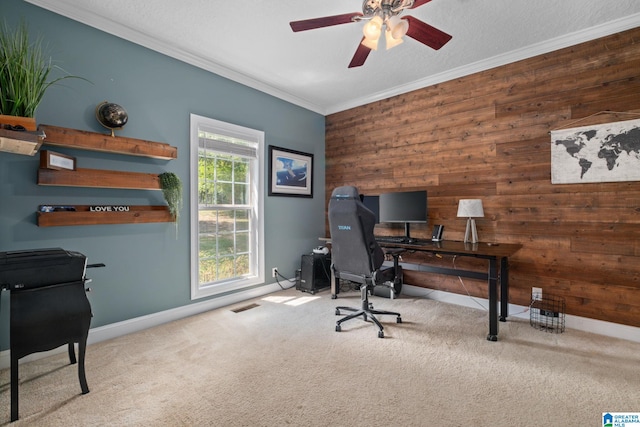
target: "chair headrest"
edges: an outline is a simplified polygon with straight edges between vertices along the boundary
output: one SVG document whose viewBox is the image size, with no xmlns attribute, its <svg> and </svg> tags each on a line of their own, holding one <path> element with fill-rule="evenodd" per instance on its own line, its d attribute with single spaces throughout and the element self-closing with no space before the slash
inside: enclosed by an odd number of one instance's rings
<svg viewBox="0 0 640 427">
<path fill-rule="evenodd" d="M 359 194 L 357 188 L 353 186 L 342 186 L 334 189 L 331 196 L 331 199 L 343 200 L 346 199 L 359 199 Z"/>
</svg>

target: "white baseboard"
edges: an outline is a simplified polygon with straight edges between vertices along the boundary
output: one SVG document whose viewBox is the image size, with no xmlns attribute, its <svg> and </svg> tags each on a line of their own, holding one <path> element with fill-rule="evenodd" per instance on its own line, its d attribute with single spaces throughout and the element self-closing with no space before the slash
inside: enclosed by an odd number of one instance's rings
<svg viewBox="0 0 640 427">
<path fill-rule="evenodd" d="M 92 344 L 156 326 L 172 321 L 244 301 L 281 290 L 276 283 L 192 304 L 91 329 L 88 338 L 88 344 Z M 565 327 L 632 341 L 640 343 L 640 328 L 570 315 L 566 315 L 565 322 Z M 474 308 L 483 307 L 488 310 L 488 300 L 484 299 L 407 285 L 403 285 L 402 294 L 412 296 L 427 297 L 434 300 Z M 38 359 L 67 351 L 66 345 L 53 350 L 32 354 L 21 359 L 21 363 Z M 509 304 L 510 317 L 529 319 L 528 307 Z M 9 350 L 0 352 L 0 369 L 6 369 L 10 367 L 10 355 Z"/>
<path fill-rule="evenodd" d="M 635 342 L 640 342 L 640 328 L 631 326 L 571 315 L 565 315 L 565 326 L 569 328 L 611 337 L 623 339 Z M 434 300 L 473 308 L 480 308 L 480 306 L 488 310 L 489 304 L 487 299 L 480 298 L 424 288 L 408 285 L 403 285 L 402 290 L 402 294 L 412 296 L 427 297 Z M 512 304 L 509 304 L 509 317 L 519 318 L 528 320 L 530 315 L 528 311 L 529 307 Z"/>
<path fill-rule="evenodd" d="M 156 326 L 169 322 L 240 302 L 278 291 L 282 289 L 277 283 L 271 284 L 191 304 L 111 324 L 90 329 L 88 339 L 88 344 L 92 344 L 121 336 Z M 27 362 L 67 351 L 67 346 L 62 346 L 52 350 L 32 354 L 20 359 L 20 363 Z M 10 350 L 0 351 L 0 369 L 10 368 Z"/>
</svg>

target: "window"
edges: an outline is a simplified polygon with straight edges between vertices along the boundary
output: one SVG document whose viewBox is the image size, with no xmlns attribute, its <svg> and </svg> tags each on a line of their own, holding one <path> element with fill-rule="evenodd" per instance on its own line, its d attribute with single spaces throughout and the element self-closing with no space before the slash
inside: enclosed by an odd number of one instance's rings
<svg viewBox="0 0 640 427">
<path fill-rule="evenodd" d="M 264 282 L 263 203 L 263 155 L 264 133 L 259 131 L 191 114 L 191 189 L 190 193 L 191 207 L 191 293 L 192 299 L 223 293 L 255 285 Z"/>
</svg>

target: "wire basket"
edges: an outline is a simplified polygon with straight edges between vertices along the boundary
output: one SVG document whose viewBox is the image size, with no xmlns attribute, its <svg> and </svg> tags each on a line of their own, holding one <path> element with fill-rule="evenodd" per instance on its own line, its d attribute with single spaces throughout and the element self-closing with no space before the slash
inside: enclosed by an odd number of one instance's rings
<svg viewBox="0 0 640 427">
<path fill-rule="evenodd" d="M 551 295 L 546 295 L 543 297 L 537 297 L 531 301 L 530 308 L 530 325 L 536 329 L 552 333 L 562 333 L 565 329 L 565 302 L 564 298 Z"/>
</svg>

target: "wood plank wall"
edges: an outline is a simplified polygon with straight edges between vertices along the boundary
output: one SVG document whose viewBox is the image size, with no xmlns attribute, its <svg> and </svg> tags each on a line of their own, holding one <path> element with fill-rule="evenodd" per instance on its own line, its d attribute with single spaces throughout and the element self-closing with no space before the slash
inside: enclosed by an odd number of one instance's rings
<svg viewBox="0 0 640 427">
<path fill-rule="evenodd" d="M 640 100 L 640 28 L 635 29 L 330 115 L 326 119 L 326 187 L 327 203 L 332 190 L 339 185 L 356 185 L 361 193 L 374 195 L 389 191 L 427 189 L 428 195 L 429 225 L 412 225 L 412 236 L 429 238 L 433 224 L 444 224 L 446 240 L 463 240 L 465 221 L 456 217 L 458 200 L 462 198 L 479 198 L 483 200 L 485 217 L 477 221 L 480 241 L 521 243 L 524 247 L 511 259 L 511 303 L 528 306 L 532 287 L 542 287 L 544 296 L 553 294 L 565 298 L 567 314 L 640 327 L 640 182 L 551 185 L 549 130 L 640 118 Z M 405 282 L 413 285 L 487 298 L 486 282 L 424 273 L 406 272 Z M 424 262 L 484 269 L 484 264 L 476 260 L 441 258 L 412 254 L 404 258 Z M 378 224 L 376 234 L 403 234 L 400 228 Z M 594 114 L 606 110 L 628 114 Z"/>
</svg>

